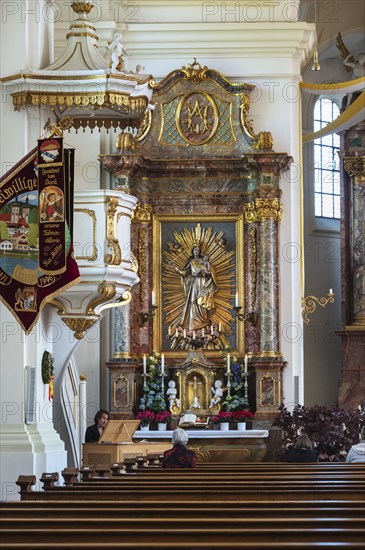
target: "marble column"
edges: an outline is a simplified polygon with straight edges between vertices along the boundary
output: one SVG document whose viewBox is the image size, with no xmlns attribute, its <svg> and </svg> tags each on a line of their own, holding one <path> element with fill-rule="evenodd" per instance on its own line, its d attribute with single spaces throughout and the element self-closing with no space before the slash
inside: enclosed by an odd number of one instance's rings
<svg viewBox="0 0 365 550">
<path fill-rule="evenodd" d="M 352 238 L 350 242 L 351 283 L 351 325 L 356 325 L 365 326 L 365 157 L 344 157 L 344 166 L 351 179 L 350 218 Z"/>
</svg>

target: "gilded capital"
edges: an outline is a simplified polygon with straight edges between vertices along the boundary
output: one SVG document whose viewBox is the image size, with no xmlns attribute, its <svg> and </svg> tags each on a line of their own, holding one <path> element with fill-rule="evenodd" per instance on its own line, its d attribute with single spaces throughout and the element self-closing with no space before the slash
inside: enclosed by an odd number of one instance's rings
<svg viewBox="0 0 365 550">
<path fill-rule="evenodd" d="M 133 215 L 132 222 L 137 223 L 150 223 L 151 219 L 152 211 L 152 206 L 145 204 L 144 205 L 140 204 L 139 203 L 133 213 Z"/>
<path fill-rule="evenodd" d="M 256 198 L 253 202 L 246 204 L 243 208 L 246 223 L 250 223 L 257 222 L 267 219 L 272 219 L 278 221 L 282 219 L 283 206 L 279 198 Z"/>
<path fill-rule="evenodd" d="M 362 157 L 358 156 L 352 157 L 344 157 L 344 167 L 346 171 L 350 176 L 354 184 L 361 185 L 365 185 L 365 158 L 363 155 Z"/>
</svg>

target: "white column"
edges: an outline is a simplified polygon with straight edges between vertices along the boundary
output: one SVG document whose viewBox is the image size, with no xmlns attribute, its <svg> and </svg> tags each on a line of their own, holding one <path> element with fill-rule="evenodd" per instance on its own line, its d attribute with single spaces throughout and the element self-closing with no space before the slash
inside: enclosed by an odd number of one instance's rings
<svg viewBox="0 0 365 550">
<path fill-rule="evenodd" d="M 79 430 L 80 452 L 80 456 L 81 458 L 80 463 L 80 467 L 82 462 L 82 445 L 84 442 L 85 433 L 87 425 L 86 412 L 86 387 L 87 383 L 86 380 L 80 380 L 79 387 Z"/>
</svg>

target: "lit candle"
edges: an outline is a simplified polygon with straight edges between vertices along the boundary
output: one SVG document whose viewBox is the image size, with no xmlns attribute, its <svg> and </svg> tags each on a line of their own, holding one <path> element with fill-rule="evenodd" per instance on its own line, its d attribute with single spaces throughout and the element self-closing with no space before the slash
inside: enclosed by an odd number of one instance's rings
<svg viewBox="0 0 365 550">
<path fill-rule="evenodd" d="M 143 374 L 146 375 L 146 370 L 147 366 L 146 359 L 146 355 L 143 355 Z"/>
<path fill-rule="evenodd" d="M 202 338 L 205 338 L 205 330 L 203 327 L 202 332 Z"/>
<path fill-rule="evenodd" d="M 333 294 L 333 289 L 329 289 L 329 294 Z"/>
<path fill-rule="evenodd" d="M 171 335 L 171 327 L 169 324 L 168 329 L 168 335 Z"/>
<path fill-rule="evenodd" d="M 179 336 L 178 329 L 176 329 L 175 332 L 175 337 L 177 338 Z"/>
<path fill-rule="evenodd" d="M 186 329 L 184 329 L 183 332 L 183 338 L 186 338 Z"/>
<path fill-rule="evenodd" d="M 164 372 L 164 363 L 165 365 L 164 357 L 164 353 L 162 353 L 161 356 L 161 373 L 163 376 Z"/>
<path fill-rule="evenodd" d="M 155 292 L 156 291 L 152 290 L 151 301 L 151 303 L 154 307 L 155 303 Z"/>
<path fill-rule="evenodd" d="M 246 352 L 244 360 L 244 370 L 246 374 L 248 371 L 248 357 Z"/>
<path fill-rule="evenodd" d="M 230 355 L 228 352 L 227 357 L 227 374 L 231 373 L 230 372 Z"/>
<path fill-rule="evenodd" d="M 213 334 L 213 325 L 211 325 L 211 332 L 210 330 L 212 336 Z"/>
<path fill-rule="evenodd" d="M 218 329 L 220 333 L 222 330 L 222 324 L 223 323 L 219 322 L 219 329 Z"/>
<path fill-rule="evenodd" d="M 239 307 L 238 304 L 238 292 L 236 292 L 235 297 L 235 307 Z"/>
<path fill-rule="evenodd" d="M 195 331 L 193 331 L 193 335 L 192 336 L 193 340 L 195 340 Z"/>
</svg>

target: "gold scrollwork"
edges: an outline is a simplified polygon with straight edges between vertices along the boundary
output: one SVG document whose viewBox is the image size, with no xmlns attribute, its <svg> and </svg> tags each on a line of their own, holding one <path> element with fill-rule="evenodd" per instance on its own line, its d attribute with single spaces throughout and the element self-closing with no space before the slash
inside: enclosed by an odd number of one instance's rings
<svg viewBox="0 0 365 550">
<path fill-rule="evenodd" d="M 86 311 L 87 315 L 95 315 L 95 308 L 99 305 L 107 302 L 115 296 L 116 292 L 116 287 L 114 283 L 107 283 L 105 282 L 100 284 L 98 288 L 98 292 L 99 296 L 90 301 L 87 307 Z"/>
<path fill-rule="evenodd" d="M 334 293 L 328 293 L 326 297 L 317 298 L 316 296 L 310 295 L 301 299 L 302 313 L 302 317 L 305 323 L 309 325 L 310 318 L 309 320 L 308 315 L 312 313 L 316 310 L 317 305 L 324 307 L 329 303 L 334 303 Z"/>
<path fill-rule="evenodd" d="M 261 150 L 267 150 L 271 151 L 273 147 L 273 139 L 271 133 L 267 131 L 260 132 L 256 135 L 254 131 L 252 119 L 248 119 L 250 107 L 250 97 L 248 93 L 242 93 L 240 96 L 240 119 L 243 130 L 248 138 L 253 141 L 252 145 L 254 149 Z"/>
<path fill-rule="evenodd" d="M 148 134 L 151 128 L 152 124 L 152 112 L 149 108 L 145 113 L 140 126 L 135 137 L 135 141 L 138 142 L 142 141 Z"/>
<path fill-rule="evenodd" d="M 200 82 L 205 79 L 207 75 L 208 67 L 206 66 L 202 67 L 200 63 L 198 63 L 195 57 L 193 63 L 189 64 L 188 67 L 183 66 L 182 71 L 186 79 L 191 81 L 195 84 Z"/>
<path fill-rule="evenodd" d="M 358 185 L 365 185 L 365 157 L 354 156 L 356 157 L 344 157 L 344 167 L 346 171 L 350 176 L 353 182 Z"/>
<path fill-rule="evenodd" d="M 217 106 L 212 96 L 203 92 L 194 92 L 183 95 L 180 99 L 176 111 L 176 124 L 179 134 L 185 141 L 191 145 L 201 145 L 206 143 L 211 140 L 217 130 L 219 119 L 219 114 Z"/>
<path fill-rule="evenodd" d="M 129 132 L 122 131 L 117 137 L 116 142 L 116 149 L 119 150 L 130 151 L 134 151 L 137 147 L 136 140 L 134 136 Z"/>
<path fill-rule="evenodd" d="M 99 320 L 98 318 L 82 317 L 62 317 L 62 321 L 73 331 L 76 339 L 81 340 L 84 336 L 85 332 Z"/>
<path fill-rule="evenodd" d="M 120 247 L 118 239 L 115 236 L 115 216 L 119 202 L 119 199 L 116 197 L 107 197 L 108 206 L 107 211 L 107 238 L 108 246 L 112 252 L 105 255 L 105 263 L 109 265 L 120 265 L 122 260 L 122 256 Z"/>
<path fill-rule="evenodd" d="M 283 207 L 282 202 L 277 198 L 257 198 L 252 202 L 244 205 L 243 210 L 245 215 L 245 219 L 246 223 L 250 223 L 257 222 L 267 219 L 272 219 L 278 221 L 282 220 Z"/>
<path fill-rule="evenodd" d="M 139 299 L 141 308 L 143 307 L 146 290 L 146 274 L 147 270 L 146 249 L 146 229 L 142 227 L 139 229 L 138 244 L 139 270 L 140 282 Z"/>
<path fill-rule="evenodd" d="M 98 252 L 96 238 L 96 227 L 97 223 L 95 211 L 94 210 L 86 209 L 87 208 L 83 209 L 76 208 L 75 207 L 74 212 L 80 212 L 85 213 L 91 217 L 92 218 L 93 228 L 92 232 L 93 236 L 92 247 L 92 252 L 91 256 L 76 256 L 76 260 L 81 260 L 94 261 L 96 260 L 98 256 Z"/>
</svg>

